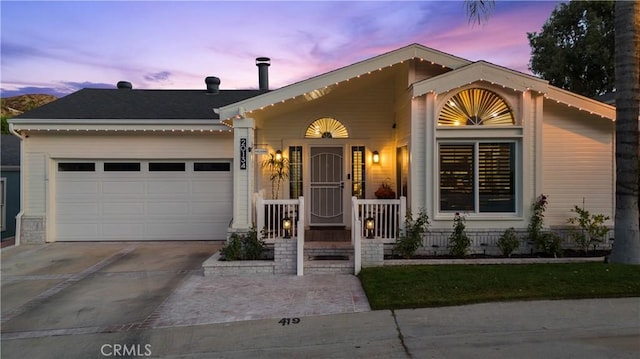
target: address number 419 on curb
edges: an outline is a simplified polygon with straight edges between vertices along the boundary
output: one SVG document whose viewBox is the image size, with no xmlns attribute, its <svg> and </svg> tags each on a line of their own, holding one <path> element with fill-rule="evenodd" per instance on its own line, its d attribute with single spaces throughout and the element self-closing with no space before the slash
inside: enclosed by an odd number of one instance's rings
<svg viewBox="0 0 640 359">
<path fill-rule="evenodd" d="M 301 318 L 283 318 L 277 322 L 283 326 L 284 326 L 292 324 L 299 324 L 301 320 L 299 319 Z"/>
</svg>

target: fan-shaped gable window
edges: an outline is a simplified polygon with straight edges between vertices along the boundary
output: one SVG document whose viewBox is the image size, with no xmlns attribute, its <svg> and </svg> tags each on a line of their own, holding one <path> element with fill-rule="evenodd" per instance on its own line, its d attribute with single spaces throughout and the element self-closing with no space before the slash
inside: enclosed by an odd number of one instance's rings
<svg viewBox="0 0 640 359">
<path fill-rule="evenodd" d="M 438 121 L 438 125 L 443 126 L 473 126 L 486 125 L 490 126 L 503 125 L 515 125 L 513 113 L 502 97 L 491 91 L 479 88 L 472 88 L 461 91 L 448 100 L 440 113 Z"/>
<path fill-rule="evenodd" d="M 314 121 L 307 129 L 305 134 L 305 138 L 348 138 L 349 136 L 348 132 L 345 126 L 339 121 L 335 119 L 331 118 L 321 118 Z"/>
</svg>

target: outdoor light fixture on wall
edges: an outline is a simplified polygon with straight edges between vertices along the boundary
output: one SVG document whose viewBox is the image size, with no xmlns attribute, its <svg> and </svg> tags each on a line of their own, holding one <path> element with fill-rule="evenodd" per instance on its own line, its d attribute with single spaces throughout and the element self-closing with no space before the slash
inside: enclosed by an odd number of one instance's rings
<svg viewBox="0 0 640 359">
<path fill-rule="evenodd" d="M 281 150 L 277 150 L 275 156 L 276 161 L 281 161 L 282 159 L 282 152 Z"/>
<path fill-rule="evenodd" d="M 284 238 L 291 238 L 291 231 L 292 223 L 290 218 L 288 217 L 284 217 L 282 221 L 282 225 L 284 232 Z"/>
<path fill-rule="evenodd" d="M 376 150 L 377 151 L 373 151 L 372 158 L 372 160 L 374 164 L 378 164 L 380 161 L 380 156 L 378 151 Z"/>
<path fill-rule="evenodd" d="M 368 239 L 372 239 L 374 238 L 375 222 L 374 218 L 372 217 L 367 217 L 365 220 L 365 227 Z"/>
</svg>

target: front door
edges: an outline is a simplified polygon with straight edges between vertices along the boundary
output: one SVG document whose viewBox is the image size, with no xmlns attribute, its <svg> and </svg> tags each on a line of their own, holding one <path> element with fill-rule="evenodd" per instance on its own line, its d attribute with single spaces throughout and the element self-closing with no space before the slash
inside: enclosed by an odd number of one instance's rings
<svg viewBox="0 0 640 359">
<path fill-rule="evenodd" d="M 342 146 L 322 147 L 319 146 L 310 148 L 310 217 L 310 225 L 317 226 L 340 226 L 344 225 L 344 200 L 343 196 L 344 186 L 344 150 Z"/>
</svg>

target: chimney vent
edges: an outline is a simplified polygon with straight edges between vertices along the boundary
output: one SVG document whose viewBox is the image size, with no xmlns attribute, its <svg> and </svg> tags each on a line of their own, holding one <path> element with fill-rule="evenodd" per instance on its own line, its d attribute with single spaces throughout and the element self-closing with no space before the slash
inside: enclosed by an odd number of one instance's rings
<svg viewBox="0 0 640 359">
<path fill-rule="evenodd" d="M 210 76 L 205 78 L 206 87 L 207 89 L 207 93 L 212 94 L 218 94 L 219 92 L 220 79 L 217 77 Z"/>
<path fill-rule="evenodd" d="M 117 84 L 117 88 L 120 89 L 130 90 L 132 89 L 132 85 L 130 82 L 126 81 L 119 81 Z"/>
<path fill-rule="evenodd" d="M 266 57 L 257 57 L 256 60 L 256 66 L 258 67 L 259 83 L 259 90 L 269 90 L 269 81 L 268 68 L 270 65 L 270 58 Z"/>
</svg>

